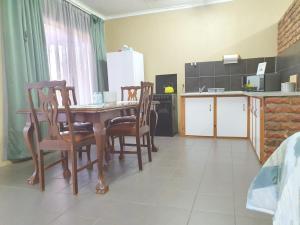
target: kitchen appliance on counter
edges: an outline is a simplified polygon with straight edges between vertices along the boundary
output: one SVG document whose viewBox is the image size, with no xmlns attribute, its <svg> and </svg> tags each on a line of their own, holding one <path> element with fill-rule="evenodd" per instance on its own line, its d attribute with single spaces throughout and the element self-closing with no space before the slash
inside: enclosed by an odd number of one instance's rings
<svg viewBox="0 0 300 225">
<path fill-rule="evenodd" d="M 243 87 L 245 91 L 262 91 L 260 92 L 267 91 L 280 91 L 281 89 L 281 83 L 280 74 L 276 73 L 273 73 L 271 74 L 257 75 L 253 75 L 247 76 L 243 78 Z"/>
<path fill-rule="evenodd" d="M 156 107 L 157 109 L 158 118 L 156 130 L 155 135 L 158 136 L 174 136 L 178 131 L 178 127 L 177 104 L 177 74 L 168 74 L 164 75 L 156 75 L 156 93 L 153 97 L 153 100 L 160 102 Z"/>
</svg>

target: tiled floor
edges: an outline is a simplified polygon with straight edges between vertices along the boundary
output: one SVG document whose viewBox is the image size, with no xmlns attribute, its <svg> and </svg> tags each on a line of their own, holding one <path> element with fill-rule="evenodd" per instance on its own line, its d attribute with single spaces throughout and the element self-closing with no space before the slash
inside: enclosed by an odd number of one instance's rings
<svg viewBox="0 0 300 225">
<path fill-rule="evenodd" d="M 143 154 L 144 162 L 144 172 L 139 172 L 137 168 L 137 161 L 134 155 L 126 156 L 125 161 L 119 162 L 117 154 L 107 169 L 107 180 L 110 186 L 110 191 L 104 195 L 96 195 L 94 191 L 96 180 L 96 170 L 90 171 L 84 171 L 79 174 L 79 196 L 72 196 L 70 182 L 62 178 L 61 165 L 46 172 L 46 190 L 43 194 L 38 190 L 38 185 L 32 186 L 26 185 L 25 180 L 32 171 L 32 165 L 30 161 L 0 168 L 0 225 L 114 225 L 272 225 L 271 219 L 269 216 L 248 211 L 245 207 L 247 190 L 251 181 L 258 171 L 260 167 L 254 152 L 246 140 L 221 140 L 173 137 L 175 138 L 156 138 L 157 144 L 160 148 L 159 152 L 153 154 L 153 163 L 147 163 L 147 154 Z M 52 154 L 47 156 L 49 162 L 58 155 Z"/>
</svg>

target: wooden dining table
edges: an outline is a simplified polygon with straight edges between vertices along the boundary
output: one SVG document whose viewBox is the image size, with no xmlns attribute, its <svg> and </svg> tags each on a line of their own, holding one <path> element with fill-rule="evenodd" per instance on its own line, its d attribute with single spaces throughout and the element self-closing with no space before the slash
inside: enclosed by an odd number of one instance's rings
<svg viewBox="0 0 300 225">
<path fill-rule="evenodd" d="M 108 190 L 108 186 L 105 181 L 104 166 L 104 160 L 106 137 L 106 131 L 105 122 L 109 120 L 119 116 L 123 110 L 133 109 L 138 106 L 138 101 L 125 101 L 123 102 L 111 103 L 107 103 L 100 105 L 75 105 L 70 107 L 74 122 L 88 122 L 93 124 L 93 129 L 96 141 L 97 160 L 94 161 L 97 163 L 98 175 L 98 181 L 96 187 L 96 193 L 101 194 L 105 194 Z M 34 171 L 32 175 L 27 179 L 28 184 L 34 185 L 34 184 L 38 183 L 38 162 L 36 149 L 34 147 L 34 130 L 33 119 L 31 113 L 29 109 L 22 109 L 16 113 L 21 114 L 26 117 L 26 123 L 23 132 L 25 143 L 32 157 L 33 162 L 34 166 Z M 150 121 L 151 145 L 152 151 L 157 151 L 157 148 L 154 143 L 154 136 L 157 119 L 157 115 L 156 111 L 152 109 L 150 116 Z M 58 113 L 58 121 L 62 123 L 66 121 L 66 116 L 64 109 L 60 109 Z M 38 120 L 41 122 L 46 121 L 46 119 L 43 115 L 43 113 L 37 113 Z M 153 102 L 153 107 L 159 102 Z"/>
</svg>

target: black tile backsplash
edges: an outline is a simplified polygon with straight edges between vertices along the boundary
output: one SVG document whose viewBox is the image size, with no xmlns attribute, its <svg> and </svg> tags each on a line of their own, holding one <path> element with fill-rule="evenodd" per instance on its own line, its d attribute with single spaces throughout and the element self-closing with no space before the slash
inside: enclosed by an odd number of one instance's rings
<svg viewBox="0 0 300 225">
<path fill-rule="evenodd" d="M 230 65 L 226 64 L 228 65 L 225 64 L 221 61 L 216 61 L 214 67 L 215 65 L 215 76 L 221 76 L 219 75 L 223 76 L 225 75 L 230 74 Z"/>
<path fill-rule="evenodd" d="M 185 78 L 186 82 L 185 87 L 186 92 L 198 92 L 200 87 L 205 86 L 208 88 L 225 88 L 226 91 L 235 91 L 242 90 L 242 78 L 248 75 L 256 74 L 257 70 L 258 64 L 262 62 L 267 62 L 266 74 L 280 73 L 281 82 L 288 82 L 290 76 L 296 74 L 300 74 L 300 40 L 276 57 L 262 57 L 258 58 L 242 59 L 236 64 L 223 65 L 223 61 L 207 62 L 200 62 L 193 66 L 189 63 L 185 63 Z"/>
<path fill-rule="evenodd" d="M 231 76 L 227 76 L 229 75 L 225 76 L 219 76 L 215 77 L 215 88 L 225 88 L 226 91 L 230 90 L 230 88 Z"/>
<path fill-rule="evenodd" d="M 264 62 L 264 58 L 253 58 L 251 59 L 247 59 L 247 67 L 246 65 L 247 70 L 247 74 L 256 74 L 258 66 L 258 64 Z"/>
<path fill-rule="evenodd" d="M 276 57 L 267 57 L 266 59 L 265 57 L 265 62 L 267 62 L 266 71 L 266 73 L 275 73 L 276 71 Z"/>
<path fill-rule="evenodd" d="M 267 63 L 266 73 L 275 73 L 277 65 L 277 57 L 261 57 L 257 58 L 242 59 L 236 64 L 226 64 L 224 65 L 223 61 L 199 62 L 195 66 L 190 63 L 185 63 L 185 76 L 186 80 L 185 91 L 188 92 L 198 92 L 201 87 L 205 85 L 208 88 L 225 88 L 226 91 L 235 91 L 242 90 L 242 77 L 248 75 L 252 75 L 256 74 L 257 70 L 258 64 L 266 61 Z M 194 78 L 199 78 L 198 80 Z"/>
<path fill-rule="evenodd" d="M 289 76 L 296 74 L 300 74 L 300 40 L 293 45 L 292 46 L 281 53 L 279 55 L 277 59 L 277 72 L 279 72 L 281 76 L 281 82 L 285 82 L 289 81 Z"/>
<path fill-rule="evenodd" d="M 188 64 L 185 64 L 185 71 L 186 77 L 199 77 L 200 70 L 199 63 L 195 64 L 197 65 L 191 65 L 190 63 L 186 63 Z"/>
<path fill-rule="evenodd" d="M 205 89 L 210 88 L 214 88 L 215 86 L 215 77 L 211 76 L 207 77 L 201 77 L 200 76 L 199 85 L 200 88 L 204 86 L 207 88 Z M 199 91 L 199 88 L 198 89 Z"/>
<path fill-rule="evenodd" d="M 196 78 L 186 77 L 185 80 L 185 86 L 186 92 L 198 92 L 199 90 L 199 86 L 200 88 L 199 82 L 200 78 Z"/>
<path fill-rule="evenodd" d="M 247 72 L 247 60 L 242 60 L 244 59 L 240 60 L 240 62 L 236 64 L 229 64 L 230 68 L 230 75 L 246 74 Z"/>
<path fill-rule="evenodd" d="M 200 76 L 213 76 L 214 74 L 214 66 L 215 62 L 201 62 L 200 64 L 199 62 L 200 70 Z"/>
<path fill-rule="evenodd" d="M 243 75 L 233 75 L 235 76 L 231 76 L 231 81 L 230 85 L 231 83 L 230 90 L 233 91 L 241 91 L 242 89 L 242 83 Z"/>
</svg>

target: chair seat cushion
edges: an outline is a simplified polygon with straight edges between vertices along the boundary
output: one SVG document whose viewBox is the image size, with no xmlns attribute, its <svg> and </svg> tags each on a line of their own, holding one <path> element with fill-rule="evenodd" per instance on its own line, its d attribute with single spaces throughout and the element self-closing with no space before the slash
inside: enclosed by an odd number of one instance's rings
<svg viewBox="0 0 300 225">
<path fill-rule="evenodd" d="M 132 116 L 127 116 L 117 117 L 111 120 L 110 121 L 110 125 L 113 125 L 121 123 L 135 123 L 136 121 L 136 116 L 134 115 L 130 115 Z"/>
<path fill-rule="evenodd" d="M 136 126 L 136 122 L 123 122 L 121 123 L 113 124 L 107 128 L 107 135 L 112 136 L 134 136 L 147 133 L 151 129 L 147 125 L 140 128 L 139 131 L 140 134 L 137 134 Z"/>
<path fill-rule="evenodd" d="M 72 135 L 74 136 L 74 141 L 77 143 L 81 142 L 95 139 L 94 137 L 94 133 L 90 132 L 76 132 Z M 71 142 L 71 136 L 69 131 L 64 131 L 66 132 L 61 132 L 61 135 L 65 141 L 70 142 Z"/>
</svg>

